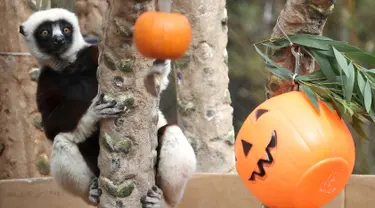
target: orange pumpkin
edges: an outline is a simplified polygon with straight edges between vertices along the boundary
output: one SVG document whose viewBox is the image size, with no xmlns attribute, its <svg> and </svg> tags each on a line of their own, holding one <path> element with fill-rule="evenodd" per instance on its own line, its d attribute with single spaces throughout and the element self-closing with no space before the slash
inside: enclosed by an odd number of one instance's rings
<svg viewBox="0 0 375 208">
<path fill-rule="evenodd" d="M 183 14 L 176 13 L 148 11 L 139 16 L 135 24 L 133 33 L 133 37 L 136 47 L 141 54 L 146 57 L 165 60 L 166 59 L 174 60 L 183 56 L 190 45 L 192 34 L 191 27 L 188 20 Z"/>
<path fill-rule="evenodd" d="M 354 142 L 350 132 L 342 119 L 335 113 L 331 111 L 325 103 L 320 101 L 320 113 L 316 110 L 303 92 L 292 91 L 272 98 L 259 105 L 248 117 L 241 128 L 237 136 L 235 146 L 236 168 L 241 178 L 251 192 L 262 202 L 271 208 L 317 208 L 329 202 L 343 189 L 353 170 L 355 158 Z"/>
</svg>

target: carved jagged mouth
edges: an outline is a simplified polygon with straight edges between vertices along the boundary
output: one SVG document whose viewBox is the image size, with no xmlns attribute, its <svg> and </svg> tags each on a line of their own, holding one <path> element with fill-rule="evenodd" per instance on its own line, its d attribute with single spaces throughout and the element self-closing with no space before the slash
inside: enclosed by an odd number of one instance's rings
<svg viewBox="0 0 375 208">
<path fill-rule="evenodd" d="M 261 177 L 264 177 L 266 174 L 264 166 L 264 164 L 272 164 L 274 160 L 272 154 L 270 153 L 270 149 L 276 147 L 276 142 L 277 136 L 276 131 L 273 131 L 271 140 L 270 141 L 265 150 L 266 155 L 266 159 L 260 159 L 257 163 L 258 169 L 259 167 L 259 172 L 254 171 L 249 179 L 250 181 L 254 181 L 255 179 L 255 175 L 257 175 Z"/>
</svg>

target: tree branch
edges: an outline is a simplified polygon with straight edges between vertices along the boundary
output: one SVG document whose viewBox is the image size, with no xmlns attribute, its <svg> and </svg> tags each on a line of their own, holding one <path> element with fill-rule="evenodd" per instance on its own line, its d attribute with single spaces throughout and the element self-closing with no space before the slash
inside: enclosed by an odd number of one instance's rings
<svg viewBox="0 0 375 208">
<path fill-rule="evenodd" d="M 288 0 L 284 8 L 281 12 L 273 31 L 271 38 L 285 37 L 285 34 L 290 35 L 301 33 L 304 33 L 316 35 L 322 35 L 325 24 L 329 15 L 333 12 L 335 0 Z M 278 78 L 266 70 L 268 78 L 265 86 L 266 88 L 266 95 L 267 99 L 289 91 L 293 88 L 292 82 Z M 291 47 L 287 47 L 277 51 L 273 51 L 270 57 L 276 63 L 284 67 L 293 71 L 295 59 L 291 52 Z M 300 74 L 310 73 L 318 69 L 310 56 L 306 55 L 301 60 Z"/>
</svg>

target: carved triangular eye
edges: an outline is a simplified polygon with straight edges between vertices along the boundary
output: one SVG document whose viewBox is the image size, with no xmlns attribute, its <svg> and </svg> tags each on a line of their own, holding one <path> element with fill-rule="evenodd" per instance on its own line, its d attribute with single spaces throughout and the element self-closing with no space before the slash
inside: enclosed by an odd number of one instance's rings
<svg viewBox="0 0 375 208">
<path fill-rule="evenodd" d="M 257 120 L 264 114 L 268 112 L 268 110 L 264 109 L 258 109 L 256 112 L 256 116 L 255 114 L 256 120 Z"/>
<path fill-rule="evenodd" d="M 249 153 L 252 146 L 252 144 L 247 142 L 243 140 L 241 140 L 245 156 L 246 158 L 248 154 Z"/>
<path fill-rule="evenodd" d="M 277 137 L 276 131 L 273 131 L 272 134 L 271 140 L 267 147 L 273 148 L 276 147 Z"/>
</svg>

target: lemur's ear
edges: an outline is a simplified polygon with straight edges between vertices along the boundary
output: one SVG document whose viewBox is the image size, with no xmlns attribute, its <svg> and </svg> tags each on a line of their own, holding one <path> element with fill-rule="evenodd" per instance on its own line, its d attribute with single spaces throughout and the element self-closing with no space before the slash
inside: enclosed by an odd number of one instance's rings
<svg viewBox="0 0 375 208">
<path fill-rule="evenodd" d="M 19 33 L 20 33 L 24 36 L 26 36 L 26 34 L 24 30 L 24 28 L 21 24 L 19 27 Z"/>
</svg>

